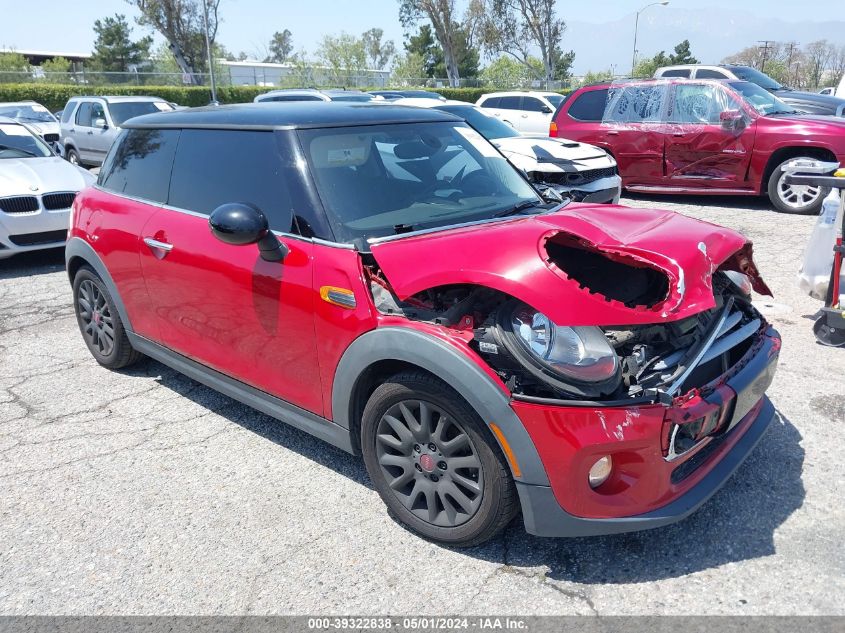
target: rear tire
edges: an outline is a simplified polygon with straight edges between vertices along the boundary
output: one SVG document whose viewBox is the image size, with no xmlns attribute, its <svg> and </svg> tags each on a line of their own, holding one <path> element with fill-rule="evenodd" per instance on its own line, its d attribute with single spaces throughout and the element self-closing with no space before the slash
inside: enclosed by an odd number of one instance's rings
<svg viewBox="0 0 845 633">
<path fill-rule="evenodd" d="M 373 392 L 363 411 L 361 435 L 362 453 L 370 478 L 392 516 L 410 530 L 425 538 L 450 546 L 469 547 L 489 540 L 504 528 L 518 512 L 517 492 L 506 462 L 497 443 L 477 413 L 450 387 L 435 377 L 422 371 L 410 371 L 395 375 Z"/>
<path fill-rule="evenodd" d="M 139 361 L 144 356 L 131 346 L 112 297 L 102 280 L 90 266 L 82 266 L 74 276 L 73 288 L 74 307 L 81 334 L 90 352 L 98 363 L 110 369 L 118 369 L 129 366 Z"/>
<path fill-rule="evenodd" d="M 66 151 L 66 160 L 72 164 L 79 166 L 82 166 L 80 162 L 79 154 L 76 150 L 72 148 L 68 148 Z"/>
<path fill-rule="evenodd" d="M 777 210 L 785 213 L 810 215 L 819 213 L 824 199 L 830 192 L 830 188 L 789 185 L 783 182 L 785 175 L 781 168 L 787 163 L 797 159 L 802 160 L 817 160 L 813 157 L 804 156 L 800 157 L 792 157 L 779 164 L 770 175 L 767 188 L 768 197 Z"/>
</svg>

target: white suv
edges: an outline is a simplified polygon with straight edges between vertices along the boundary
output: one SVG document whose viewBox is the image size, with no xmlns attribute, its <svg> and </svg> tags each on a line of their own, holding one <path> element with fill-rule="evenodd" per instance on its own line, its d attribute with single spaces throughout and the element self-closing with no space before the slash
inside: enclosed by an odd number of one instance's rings
<svg viewBox="0 0 845 633">
<path fill-rule="evenodd" d="M 509 124 L 522 133 L 542 134 L 547 135 L 553 114 L 558 106 L 563 100 L 563 96 L 553 92 L 499 92 L 482 95 L 475 105 L 486 109 L 493 115 Z"/>
</svg>

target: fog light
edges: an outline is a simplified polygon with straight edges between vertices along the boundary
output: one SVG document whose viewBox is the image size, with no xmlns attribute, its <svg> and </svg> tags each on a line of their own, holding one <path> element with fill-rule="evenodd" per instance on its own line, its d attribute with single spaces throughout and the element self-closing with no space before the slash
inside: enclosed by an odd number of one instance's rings
<svg viewBox="0 0 845 633">
<path fill-rule="evenodd" d="M 592 488 L 596 488 L 605 482 L 610 476 L 612 468 L 612 457 L 608 455 L 599 459 L 591 468 L 589 472 L 589 483 Z"/>
</svg>

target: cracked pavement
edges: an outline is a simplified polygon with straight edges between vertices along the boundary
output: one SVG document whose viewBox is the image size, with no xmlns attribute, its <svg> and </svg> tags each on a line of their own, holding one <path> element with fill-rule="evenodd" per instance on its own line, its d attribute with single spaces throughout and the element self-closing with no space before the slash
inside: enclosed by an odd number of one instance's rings
<svg viewBox="0 0 845 633">
<path fill-rule="evenodd" d="M 762 201 L 727 198 L 627 198 L 624 204 L 668 208 L 740 230 L 754 240 L 757 263 L 776 296 L 759 304 L 785 339 L 778 373 L 769 394 L 780 415 L 754 453 L 720 492 L 696 514 L 679 524 L 648 532 L 607 537 L 550 540 L 528 536 L 518 520 L 493 542 L 468 550 L 450 550 L 418 539 L 387 517 L 360 461 L 148 360 L 124 372 L 109 372 L 93 362 L 78 334 L 61 253 L 47 252 L 0 261 L 0 614 L 665 614 L 845 614 L 845 516 L 842 473 L 845 351 L 816 345 L 810 328 L 819 303 L 801 294 L 794 280 L 814 218 L 776 215 Z"/>
</svg>

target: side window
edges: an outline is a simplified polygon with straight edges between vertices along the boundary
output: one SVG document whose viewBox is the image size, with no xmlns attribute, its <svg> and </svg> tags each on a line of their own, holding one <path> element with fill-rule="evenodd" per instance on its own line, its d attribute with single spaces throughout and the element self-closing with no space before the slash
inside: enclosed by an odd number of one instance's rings
<svg viewBox="0 0 845 633">
<path fill-rule="evenodd" d="M 78 125 L 88 127 L 92 127 L 91 119 L 92 109 L 92 104 L 89 102 L 82 102 L 77 111 L 75 122 Z"/>
<path fill-rule="evenodd" d="M 522 104 L 522 110 L 533 112 L 544 112 L 545 104 L 540 100 L 536 98 L 532 97 L 524 97 Z"/>
<path fill-rule="evenodd" d="M 716 70 L 710 69 L 698 69 L 696 73 L 696 79 L 727 79 L 728 77 L 724 72 Z"/>
<path fill-rule="evenodd" d="M 500 104 L 498 107 L 502 109 L 517 110 L 521 109 L 522 96 L 507 96 L 501 98 Z"/>
<path fill-rule="evenodd" d="M 500 108 L 501 98 L 499 97 L 493 97 L 487 99 L 483 102 L 481 107 L 496 108 Z"/>
<path fill-rule="evenodd" d="M 106 120 L 104 109 L 102 104 L 98 102 L 91 103 L 91 127 L 101 127 L 105 124 Z"/>
<path fill-rule="evenodd" d="M 669 77 L 690 78 L 691 74 L 691 69 L 668 69 L 670 70 L 663 71 L 660 75 L 660 77 Z"/>
<path fill-rule="evenodd" d="M 608 102 L 605 110 L 604 121 L 612 123 L 652 123 L 661 122 L 663 117 L 668 85 L 660 83 L 643 85 L 632 85 L 613 90 L 609 95 Z"/>
<path fill-rule="evenodd" d="M 608 89 L 600 89 L 598 90 L 592 90 L 581 93 L 569 107 L 568 112 L 569 116 L 580 121 L 601 121 L 603 117 L 608 97 Z"/>
<path fill-rule="evenodd" d="M 65 107 L 62 113 L 61 119 L 62 123 L 69 123 L 74 113 L 74 110 L 77 105 L 77 102 L 69 102 Z"/>
<path fill-rule="evenodd" d="M 168 188 L 175 153 L 180 134 L 179 130 L 130 129 L 123 133 L 110 152 L 101 170 L 98 182 L 102 188 L 120 194 L 128 195 L 161 204 L 167 202 Z"/>
<path fill-rule="evenodd" d="M 275 133 L 262 131 L 220 130 L 201 130 L 185 129 L 182 133 L 174 162 L 168 201 L 169 205 L 208 215 L 220 205 L 236 202 L 253 204 L 259 208 L 268 219 L 271 229 L 284 232 L 292 232 L 293 208 L 283 172 L 283 163 Z"/>
<path fill-rule="evenodd" d="M 674 123 L 691 124 L 720 124 L 720 113 L 726 110 L 737 110 L 742 108 L 735 98 L 715 84 L 677 84 L 675 88 L 675 94 L 669 114 L 669 120 Z"/>
</svg>

